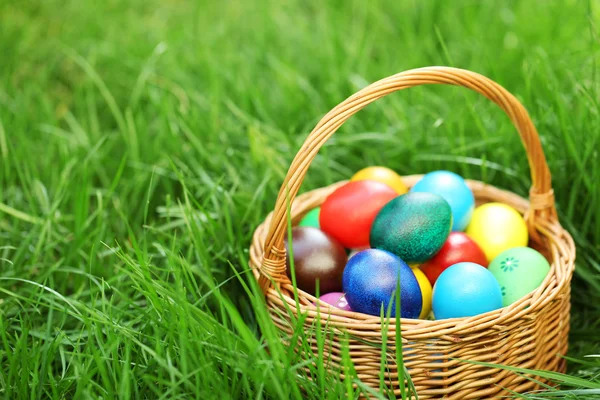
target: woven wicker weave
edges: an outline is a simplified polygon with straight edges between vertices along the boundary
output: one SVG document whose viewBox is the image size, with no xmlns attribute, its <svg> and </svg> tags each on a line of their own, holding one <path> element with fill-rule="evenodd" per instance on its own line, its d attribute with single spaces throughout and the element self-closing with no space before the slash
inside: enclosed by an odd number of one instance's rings
<svg viewBox="0 0 600 400">
<path fill-rule="evenodd" d="M 466 87 L 482 94 L 502 108 L 517 128 L 527 153 L 532 179 L 529 202 L 515 194 L 477 181 L 468 181 L 478 204 L 494 201 L 511 205 L 525 215 L 530 234 L 530 244 L 551 259 L 551 271 L 539 288 L 508 307 L 472 317 L 432 321 L 401 318 L 401 333 L 404 349 L 404 361 L 421 399 L 435 398 L 460 399 L 488 398 L 506 394 L 505 388 L 520 393 L 537 388 L 536 383 L 512 372 L 459 361 L 468 360 L 501 364 L 533 369 L 564 371 L 565 363 L 561 356 L 567 352 L 570 303 L 570 282 L 574 268 L 575 248 L 572 238 L 561 226 L 557 220 L 550 174 L 537 132 L 525 109 L 516 98 L 499 85 L 485 77 L 469 71 L 445 67 L 429 67 L 406 71 L 371 84 L 347 99 L 325 115 L 310 134 L 292 162 L 281 188 L 274 210 L 256 230 L 250 250 L 250 263 L 265 295 L 272 320 L 284 334 L 292 331 L 289 312 L 307 314 L 306 324 L 311 325 L 317 315 L 316 298 L 298 289 L 300 306 L 298 311 L 293 295 L 293 288 L 285 272 L 285 249 L 283 243 L 288 218 L 287 205 L 291 201 L 291 218 L 294 225 L 309 210 L 321 204 L 342 182 L 296 196 L 308 168 L 320 148 L 349 117 L 370 103 L 392 92 L 423 84 L 446 84 Z M 368 343 L 382 343 L 381 322 L 379 317 L 323 307 L 322 312 L 333 334 L 325 346 L 333 370 L 339 370 L 342 354 L 340 342 L 344 331 L 350 335 L 349 352 L 359 378 L 366 384 L 379 389 L 381 348 Z M 387 383 L 399 395 L 398 373 L 393 360 L 395 352 L 393 323 L 389 326 L 387 354 L 389 366 L 385 374 Z M 420 179 L 419 175 L 403 177 L 409 188 Z"/>
</svg>

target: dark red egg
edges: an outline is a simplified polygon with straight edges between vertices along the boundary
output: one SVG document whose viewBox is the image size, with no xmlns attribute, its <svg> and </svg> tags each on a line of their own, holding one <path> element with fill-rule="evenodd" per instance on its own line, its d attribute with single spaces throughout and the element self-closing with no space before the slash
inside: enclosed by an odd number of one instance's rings
<svg viewBox="0 0 600 400">
<path fill-rule="evenodd" d="M 316 295 L 316 281 L 319 280 L 319 293 L 342 292 L 342 276 L 347 260 L 347 255 L 344 247 L 329 235 L 321 230 L 311 227 L 294 227 L 292 231 L 292 245 L 294 265 L 297 287 L 302 290 L 312 295 Z M 287 275 L 291 278 L 289 239 L 285 239 L 285 245 L 288 256 L 286 260 L 287 268 Z"/>
<path fill-rule="evenodd" d="M 347 248 L 357 248 L 368 247 L 371 227 L 376 216 L 383 206 L 399 194 L 384 183 L 368 180 L 353 181 L 339 188 L 330 195 L 321 206 L 320 219 L 320 229 L 329 234 Z"/>
<path fill-rule="evenodd" d="M 451 232 L 446 241 L 437 254 L 420 266 L 421 271 L 426 275 L 432 286 L 443 271 L 452 265 L 463 262 L 472 262 L 487 267 L 488 263 L 487 257 L 481 248 L 463 232 Z"/>
</svg>

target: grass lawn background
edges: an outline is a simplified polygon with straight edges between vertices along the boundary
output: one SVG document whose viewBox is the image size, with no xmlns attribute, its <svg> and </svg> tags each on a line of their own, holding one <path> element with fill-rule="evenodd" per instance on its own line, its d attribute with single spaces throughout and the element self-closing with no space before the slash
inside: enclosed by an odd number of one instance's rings
<svg viewBox="0 0 600 400">
<path fill-rule="evenodd" d="M 370 82 L 406 69 L 431 65 L 448 65 L 474 70 L 500 83 L 523 102 L 538 128 L 551 170 L 561 222 L 577 241 L 577 267 L 573 282 L 569 374 L 587 381 L 588 388 L 600 387 L 600 359 L 586 356 L 600 353 L 600 165 L 599 3 L 592 1 L 259 1 L 186 2 L 149 0 L 92 2 L 47 0 L 0 3 L 0 395 L 9 398 L 298 398 L 304 385 L 308 398 L 338 398 L 351 390 L 352 381 L 314 367 L 314 383 L 297 374 L 306 362 L 278 343 L 257 295 L 249 295 L 248 250 L 252 232 L 272 208 L 286 169 L 308 132 L 329 109 Z M 527 196 L 530 181 L 527 161 L 517 134 L 507 117 L 488 100 L 465 89 L 438 86 L 412 89 L 386 97 L 355 116 L 328 142 L 313 164 L 303 186 L 303 191 L 333 183 L 368 165 L 384 164 L 406 175 L 444 168 Z M 572 398 L 590 398 L 594 391 L 569 393 Z"/>
</svg>

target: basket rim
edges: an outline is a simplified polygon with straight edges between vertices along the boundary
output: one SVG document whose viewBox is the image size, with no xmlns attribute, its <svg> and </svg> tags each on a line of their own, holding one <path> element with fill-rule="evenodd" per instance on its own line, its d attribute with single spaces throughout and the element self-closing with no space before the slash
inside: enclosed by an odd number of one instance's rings
<svg viewBox="0 0 600 400">
<path fill-rule="evenodd" d="M 454 335 L 462 333 L 471 333 L 489 328 L 501 330 L 502 325 L 524 318 L 530 318 L 532 314 L 542 309 L 556 298 L 570 283 L 574 269 L 575 247 L 573 239 L 557 219 L 547 219 L 537 218 L 535 224 L 536 229 L 545 240 L 542 245 L 547 249 L 552 257 L 550 271 L 540 286 L 511 305 L 471 317 L 430 320 L 400 318 L 403 339 L 430 339 L 448 335 L 447 340 L 459 341 Z M 298 309 L 292 293 L 293 287 L 290 282 L 280 282 L 274 279 L 266 294 L 267 302 L 269 307 L 285 308 L 295 314 L 299 312 L 315 316 L 319 314 L 332 328 L 343 329 L 351 334 L 356 330 L 356 334 L 365 337 L 364 328 L 372 330 L 372 338 L 381 338 L 381 317 L 346 311 L 331 307 L 298 288 L 299 305 Z M 522 214 L 529 209 L 529 202 L 524 198 L 512 192 L 475 180 L 465 180 L 474 193 L 476 199 L 485 202 L 497 201 L 509 204 Z M 306 212 L 322 203 L 329 193 L 348 181 L 343 180 L 324 187 L 305 192 L 294 200 L 291 209 L 292 222 L 294 226 Z M 256 280 L 260 278 L 260 265 L 263 254 L 263 248 L 273 211 L 262 222 L 255 230 L 250 250 L 250 265 Z M 424 175 L 402 176 L 406 185 L 410 188 Z M 394 334 L 395 328 L 391 323 L 388 328 L 388 335 Z"/>
</svg>

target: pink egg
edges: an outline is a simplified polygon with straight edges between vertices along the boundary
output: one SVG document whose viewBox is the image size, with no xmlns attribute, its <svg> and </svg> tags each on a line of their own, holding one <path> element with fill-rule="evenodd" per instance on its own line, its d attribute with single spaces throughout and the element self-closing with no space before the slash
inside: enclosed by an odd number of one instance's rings
<svg viewBox="0 0 600 400">
<path fill-rule="evenodd" d="M 332 292 L 322 295 L 320 298 L 320 300 L 335 307 L 345 311 L 352 311 L 346 300 L 345 294 L 341 292 Z"/>
</svg>

